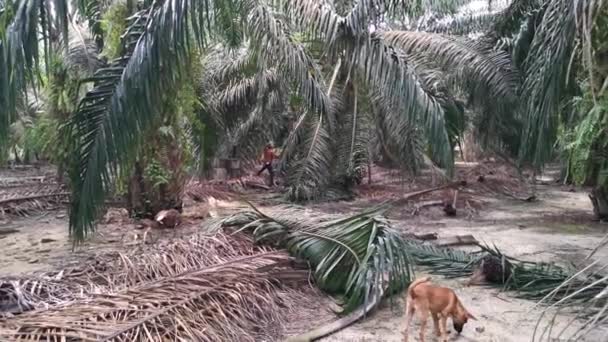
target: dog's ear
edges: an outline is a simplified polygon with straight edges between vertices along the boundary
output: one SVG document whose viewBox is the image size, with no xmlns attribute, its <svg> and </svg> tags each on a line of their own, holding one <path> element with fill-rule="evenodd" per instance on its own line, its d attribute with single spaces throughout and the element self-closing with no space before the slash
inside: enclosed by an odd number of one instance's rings
<svg viewBox="0 0 608 342">
<path fill-rule="evenodd" d="M 466 315 L 468 319 L 477 320 L 475 316 L 474 316 L 469 312 L 467 310 Z"/>
</svg>

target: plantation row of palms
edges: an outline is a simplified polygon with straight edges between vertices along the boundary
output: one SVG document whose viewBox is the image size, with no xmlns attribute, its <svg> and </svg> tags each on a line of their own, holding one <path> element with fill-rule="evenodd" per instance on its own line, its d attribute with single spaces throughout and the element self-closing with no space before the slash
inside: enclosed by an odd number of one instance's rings
<svg viewBox="0 0 608 342">
<path fill-rule="evenodd" d="M 295 202 L 347 196 L 376 162 L 414 174 L 423 168 L 443 169 L 447 177 L 453 176 L 455 149 L 472 140 L 485 152 L 513 158 L 520 166 L 540 169 L 549 162 L 559 161 L 563 167 L 562 181 L 593 186 L 591 199 L 598 218 L 608 217 L 608 1 L 520 0 L 507 1 L 419 0 L 0 0 L 0 161 L 46 160 L 57 166 L 59 178 L 66 175 L 70 190 L 70 235 L 79 243 L 92 231 L 108 196 L 125 196 L 131 215 L 145 217 L 167 208 L 181 208 L 185 181 L 190 174 L 205 175 L 215 158 L 236 157 L 245 162 L 254 162 L 265 142 L 272 141 L 283 149 L 280 165 L 286 184 L 286 198 Z M 445 276 L 469 275 L 478 256 L 409 242 L 393 231 L 383 214 L 392 207 L 388 204 L 350 217 L 296 213 L 293 208 L 245 211 L 209 224 L 212 231 L 231 226 L 250 231 L 256 241 L 282 245 L 290 254 L 308 260 L 320 289 L 344 294 L 346 313 L 409 284 L 413 264 Z M 591 325 L 603 322 L 605 280 L 595 273 L 577 278 L 562 268 L 512 260 L 509 284 L 500 284 L 526 298 L 560 303 L 589 302 L 588 311 L 598 314 Z M 497 250 L 485 250 L 505 263 L 506 258 Z M 576 291 L 558 285 L 568 281 Z"/>
<path fill-rule="evenodd" d="M 181 206 L 181 194 L 187 173 L 207 170 L 212 157 L 233 155 L 246 161 L 256 158 L 263 143 L 270 140 L 282 146 L 281 170 L 285 172 L 289 199 L 297 201 L 342 195 L 360 181 L 369 163 L 382 161 L 414 173 L 431 163 L 452 174 L 455 147 L 469 134 L 486 150 L 511 157 L 522 165 L 538 168 L 559 158 L 564 166 L 563 180 L 596 187 L 591 197 L 599 217 L 608 215 L 607 109 L 608 61 L 608 5 L 601 1 L 527 0 L 476 2 L 460 0 L 303 0 L 281 1 L 253 0 L 75 0 L 0 0 L 0 151 L 3 157 L 48 159 L 68 175 L 71 192 L 70 231 L 78 241 L 92 230 L 105 198 L 115 192 L 127 195 L 131 213 L 144 216 L 160 209 Z"/>
</svg>

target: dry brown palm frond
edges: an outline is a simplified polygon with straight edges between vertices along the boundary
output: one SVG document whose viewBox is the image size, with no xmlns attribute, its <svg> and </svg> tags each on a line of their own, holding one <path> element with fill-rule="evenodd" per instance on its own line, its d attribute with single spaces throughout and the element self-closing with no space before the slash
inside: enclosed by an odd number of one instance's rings
<svg viewBox="0 0 608 342">
<path fill-rule="evenodd" d="M 187 186 L 185 191 L 185 195 L 190 197 L 196 201 L 201 202 L 205 201 L 208 197 L 213 197 L 220 200 L 230 200 L 238 195 L 229 185 L 225 184 L 213 184 L 209 182 L 194 181 L 190 181 Z"/>
<path fill-rule="evenodd" d="M 81 267 L 18 278 L 0 280 L 0 316 L 17 314 L 34 309 L 38 309 L 92 297 L 100 293 L 113 293 L 146 282 L 153 281 L 217 263 L 222 260 L 266 252 L 270 250 L 256 247 L 250 237 L 242 235 L 227 236 L 222 234 L 211 236 L 193 236 L 185 240 L 178 240 L 157 245 L 151 250 L 144 246 L 140 246 L 126 254 L 114 252 L 98 255 L 90 262 Z M 306 273 L 299 270 L 293 270 L 281 275 L 281 279 L 292 281 L 306 278 Z"/>
<path fill-rule="evenodd" d="M 46 184 L 42 183 L 38 185 L 30 184 L 15 186 L 4 187 L 0 188 L 0 216 L 5 214 L 24 216 L 35 211 L 46 210 L 57 206 L 57 204 L 67 200 L 69 193 L 64 190 L 59 184 Z"/>
<path fill-rule="evenodd" d="M 281 326 L 283 307 L 288 304 L 277 290 L 277 286 L 269 272 L 261 269 L 283 264 L 291 258 L 285 252 L 271 251 L 230 258 L 218 258 L 213 264 L 147 282 L 113 293 L 108 293 L 47 310 L 33 311 L 0 322 L 0 339 L 4 341 L 19 339 L 33 341 L 61 339 L 85 341 L 159 341 L 174 340 L 209 341 L 254 341 L 263 339 L 276 338 L 276 328 Z"/>
<path fill-rule="evenodd" d="M 56 304 L 63 302 L 62 294 L 71 292 L 68 286 L 50 279 L 41 277 L 34 279 L 4 279 L 0 280 L 0 317 L 6 316 L 11 317 L 12 315 L 31 310 L 37 307 L 41 307 L 43 302 L 45 306 Z"/>
</svg>

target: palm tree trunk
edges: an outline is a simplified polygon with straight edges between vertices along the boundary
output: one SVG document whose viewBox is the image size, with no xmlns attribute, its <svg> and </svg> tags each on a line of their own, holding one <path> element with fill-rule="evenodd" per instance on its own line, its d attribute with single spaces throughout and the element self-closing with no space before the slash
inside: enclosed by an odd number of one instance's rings
<svg viewBox="0 0 608 342">
<path fill-rule="evenodd" d="M 136 161 L 134 167 L 133 173 L 130 178 L 129 181 L 127 199 L 127 208 L 130 216 L 135 217 L 144 217 L 147 210 L 144 205 L 146 204 L 145 197 L 145 186 L 142 163 L 140 161 Z"/>
<path fill-rule="evenodd" d="M 21 158 L 20 160 L 19 154 L 17 150 L 16 146 L 13 146 L 13 150 L 14 156 L 15 164 L 21 164 Z"/>
<path fill-rule="evenodd" d="M 593 207 L 594 213 L 597 219 L 602 220 L 608 220 L 608 186 L 596 186 L 591 192 L 589 196 L 591 200 Z"/>
<path fill-rule="evenodd" d="M 461 153 L 465 162 L 474 162 L 479 160 L 481 156 L 481 150 L 478 144 L 475 140 L 474 133 L 472 129 L 468 129 L 464 134 L 464 141 L 461 148 Z"/>
<path fill-rule="evenodd" d="M 186 175 L 183 169 L 184 164 L 183 155 L 184 152 L 175 140 L 172 141 L 162 140 L 164 144 L 160 143 L 152 148 L 146 147 L 140 159 L 135 163 L 132 175 L 129 180 L 127 200 L 127 208 L 130 216 L 140 218 L 153 218 L 159 211 L 169 209 L 175 209 L 181 212 L 183 205 L 182 198 L 186 180 Z M 159 163 L 168 176 L 167 181 L 159 184 L 157 180 L 150 178 L 146 171 L 152 161 Z M 157 136 L 158 141 L 162 141 Z"/>
</svg>

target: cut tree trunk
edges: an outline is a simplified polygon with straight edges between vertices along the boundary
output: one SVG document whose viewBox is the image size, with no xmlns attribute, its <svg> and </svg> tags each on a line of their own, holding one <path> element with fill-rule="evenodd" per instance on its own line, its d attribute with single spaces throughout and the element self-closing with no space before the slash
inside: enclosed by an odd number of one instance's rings
<svg viewBox="0 0 608 342">
<path fill-rule="evenodd" d="M 608 220 L 608 186 L 598 186 L 593 189 L 589 195 L 593 206 L 594 213 L 597 219 L 602 220 Z"/>
</svg>

